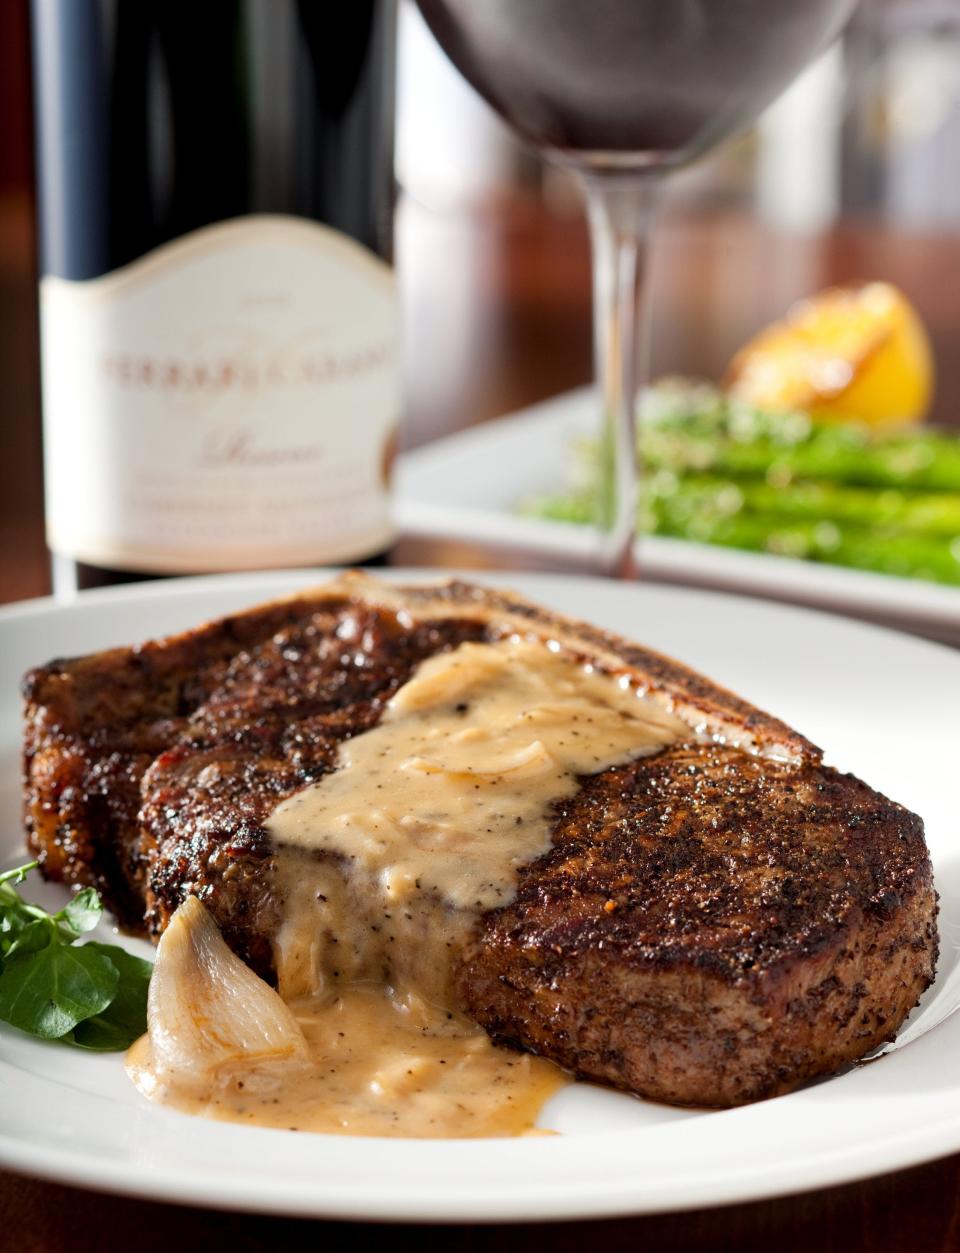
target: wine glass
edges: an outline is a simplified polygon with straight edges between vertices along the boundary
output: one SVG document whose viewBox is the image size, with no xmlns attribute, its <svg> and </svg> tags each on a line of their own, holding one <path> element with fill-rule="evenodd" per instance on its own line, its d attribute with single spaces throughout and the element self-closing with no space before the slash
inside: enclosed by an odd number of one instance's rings
<svg viewBox="0 0 960 1253">
<path fill-rule="evenodd" d="M 416 0 L 427 23 L 462 74 L 519 133 L 578 176 L 586 196 L 593 257 L 594 343 L 604 417 L 605 530 L 597 564 L 608 574 L 635 576 L 633 551 L 638 485 L 636 408 L 644 384 L 649 320 L 645 304 L 644 258 L 656 193 L 664 174 L 691 161 L 752 121 L 836 35 L 854 8 L 856 0 Z"/>
</svg>

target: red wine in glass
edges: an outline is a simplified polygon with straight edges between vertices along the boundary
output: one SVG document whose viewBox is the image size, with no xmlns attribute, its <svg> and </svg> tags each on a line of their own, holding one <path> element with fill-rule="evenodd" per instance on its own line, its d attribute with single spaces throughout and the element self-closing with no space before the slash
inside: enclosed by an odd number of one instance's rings
<svg viewBox="0 0 960 1253">
<path fill-rule="evenodd" d="M 595 344 L 611 457 L 606 534 L 598 563 L 610 573 L 633 575 L 632 545 L 636 504 L 636 400 L 643 381 L 643 254 L 657 175 L 689 162 L 750 123 L 837 34 L 855 6 L 855 0 L 418 0 L 421 12 L 447 54 L 481 95 L 521 134 L 552 158 L 573 167 L 585 185 L 594 257 Z"/>
</svg>

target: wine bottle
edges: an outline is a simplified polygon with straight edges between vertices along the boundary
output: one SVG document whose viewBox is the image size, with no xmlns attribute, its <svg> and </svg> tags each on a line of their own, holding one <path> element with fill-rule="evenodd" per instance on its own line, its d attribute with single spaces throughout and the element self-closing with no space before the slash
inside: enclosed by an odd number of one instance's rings
<svg viewBox="0 0 960 1253">
<path fill-rule="evenodd" d="M 320 0 L 32 0 L 39 206 L 41 343 L 47 533 L 57 592 L 131 578 L 307 564 L 357 563 L 385 552 L 391 541 L 388 488 L 399 407 L 397 308 L 390 266 L 395 9 L 393 0 L 355 0 L 333 7 Z"/>
</svg>

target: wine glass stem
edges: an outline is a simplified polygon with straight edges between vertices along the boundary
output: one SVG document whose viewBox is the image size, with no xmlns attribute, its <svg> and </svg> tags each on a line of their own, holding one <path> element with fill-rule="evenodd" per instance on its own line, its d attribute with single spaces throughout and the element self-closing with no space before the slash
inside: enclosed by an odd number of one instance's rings
<svg viewBox="0 0 960 1253">
<path fill-rule="evenodd" d="M 646 382 L 649 330 L 646 296 L 646 250 L 655 193 L 655 176 L 582 174 L 586 197 L 592 249 L 595 364 L 603 410 L 601 510 L 602 537 L 599 560 L 603 572 L 616 577 L 635 578 L 639 574 L 634 552 L 640 477 L 637 438 L 637 409 L 641 391 Z"/>
</svg>

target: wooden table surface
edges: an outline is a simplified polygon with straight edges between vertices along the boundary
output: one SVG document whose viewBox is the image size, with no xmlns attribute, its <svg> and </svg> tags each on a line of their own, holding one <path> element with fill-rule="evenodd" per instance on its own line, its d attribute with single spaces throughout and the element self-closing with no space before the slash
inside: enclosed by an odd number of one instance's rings
<svg viewBox="0 0 960 1253">
<path fill-rule="evenodd" d="M 609 1250 L 684 1250 L 797 1253 L 941 1253 L 960 1249 L 960 1155 L 932 1164 L 844 1187 L 748 1205 L 669 1216 L 557 1226 L 382 1228 L 217 1213 L 94 1194 L 0 1172 L 0 1249 L 28 1253 L 189 1249 L 244 1251 L 277 1247 L 352 1249 L 376 1238 L 396 1249 L 514 1250 L 548 1243 L 559 1252 L 596 1246 Z M 581 221 L 551 218 L 533 201 L 515 200 L 479 209 L 428 210 L 410 201 L 400 207 L 397 247 L 407 311 L 408 443 L 413 444 L 580 384 L 589 378 L 589 268 Z M 779 239 L 745 218 L 667 219 L 656 248 L 657 322 L 654 340 L 654 368 L 717 375 L 740 341 L 794 298 L 834 281 L 863 277 L 889 278 L 911 293 L 932 332 L 940 370 L 936 417 L 950 423 L 960 414 L 960 234 L 902 234 L 872 223 L 848 224 L 823 236 Z M 42 533 L 36 330 L 29 205 L 11 198 L 0 207 L 0 602 L 44 594 L 50 587 Z M 492 564 L 492 555 L 474 549 L 406 540 L 397 548 L 397 560 L 407 563 Z"/>
</svg>

